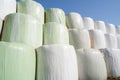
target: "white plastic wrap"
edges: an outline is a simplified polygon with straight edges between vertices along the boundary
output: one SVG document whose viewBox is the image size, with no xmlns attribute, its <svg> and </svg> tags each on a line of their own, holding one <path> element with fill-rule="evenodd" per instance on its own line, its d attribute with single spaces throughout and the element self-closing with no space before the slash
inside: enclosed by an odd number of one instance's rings
<svg viewBox="0 0 120 80">
<path fill-rule="evenodd" d="M 119 48 L 120 50 L 120 35 L 117 35 L 117 48 Z"/>
<path fill-rule="evenodd" d="M 100 30 L 89 30 L 91 41 L 91 48 L 99 49 L 102 48 L 106 48 L 105 38 L 103 32 Z"/>
<path fill-rule="evenodd" d="M 104 33 L 106 33 L 106 29 L 105 24 L 103 21 L 96 21 L 95 24 L 95 28 L 102 31 Z"/>
<path fill-rule="evenodd" d="M 116 28 L 115 25 L 111 24 L 106 24 L 106 30 L 108 34 L 114 34 L 115 36 L 116 32 Z"/>
<path fill-rule="evenodd" d="M 108 77 L 120 77 L 120 49 L 113 49 L 108 48 L 104 49 L 101 49 L 101 52 L 104 54 L 107 68 L 108 73 Z M 117 78 L 116 80 L 118 80 Z"/>
<path fill-rule="evenodd" d="M 39 3 L 35 2 L 37 1 L 29 0 L 20 0 L 18 3 L 17 12 L 21 13 L 28 14 L 35 17 L 41 24 L 44 24 L 44 10 L 43 6 Z"/>
<path fill-rule="evenodd" d="M 75 12 L 72 12 L 66 15 L 66 19 L 67 27 L 70 28 L 76 28 L 80 29 L 84 27 L 83 21 L 81 15 L 80 14 Z"/>
<path fill-rule="evenodd" d="M 39 47 L 37 50 L 37 75 L 36 80 L 78 80 L 78 72 L 77 59 L 75 51 L 73 47 L 69 45 L 44 45 L 46 46 Z"/>
<path fill-rule="evenodd" d="M 5 17 L 6 16 L 11 13 L 15 13 L 16 11 L 16 0 L 0 0 L 0 17 L 3 21 Z"/>
<path fill-rule="evenodd" d="M 61 24 L 54 22 L 51 22 L 44 24 L 44 42 L 45 46 L 47 44 L 69 44 L 69 37 L 67 27 Z"/>
<path fill-rule="evenodd" d="M 116 34 L 119 35 L 120 35 L 120 26 L 116 26 Z"/>
<path fill-rule="evenodd" d="M 46 17 L 45 21 L 46 23 L 49 22 L 56 22 L 61 24 L 66 25 L 66 23 L 65 14 L 63 10 L 58 8 L 51 8 L 47 10 L 46 9 L 46 13 L 45 11 L 46 15 L 45 19 Z"/>
<path fill-rule="evenodd" d="M 84 28 L 90 30 L 90 29 L 94 29 L 94 22 L 92 18 L 88 17 L 84 17 L 83 20 L 84 24 Z"/>
<path fill-rule="evenodd" d="M 35 78 L 35 66 L 36 68 L 35 64 L 36 66 L 35 50 L 33 48 L 23 44 L 18 43 L 14 43 L 0 42 L 0 80 L 34 80 Z"/>
<path fill-rule="evenodd" d="M 33 17 L 29 15 L 18 13 L 16 14 L 11 14 L 7 16 L 3 30 L 2 36 L 2 40 L 4 41 L 11 42 L 18 42 L 27 44 L 35 48 L 36 48 L 42 45 L 43 29 L 42 31 L 43 27 L 42 24 L 41 24 Z"/>
<path fill-rule="evenodd" d="M 91 47 L 90 38 L 88 30 L 83 29 L 79 30 L 81 29 L 69 29 L 69 36 L 70 44 L 74 46 L 76 49 L 85 48 L 90 48 Z"/>
<path fill-rule="evenodd" d="M 78 49 L 80 50 L 76 50 L 76 52 L 78 60 L 78 64 L 79 76 L 79 80 L 106 80 L 107 78 L 107 73 L 106 66 L 103 55 L 97 50 L 95 49 Z"/>
<path fill-rule="evenodd" d="M 117 37 L 115 35 L 111 34 L 105 34 L 106 47 L 107 48 L 117 48 Z"/>
</svg>

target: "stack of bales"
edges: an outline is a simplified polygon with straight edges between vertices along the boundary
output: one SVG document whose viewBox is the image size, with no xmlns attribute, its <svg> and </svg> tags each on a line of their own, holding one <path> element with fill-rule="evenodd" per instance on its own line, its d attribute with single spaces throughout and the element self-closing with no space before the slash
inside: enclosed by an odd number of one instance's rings
<svg viewBox="0 0 120 80">
<path fill-rule="evenodd" d="M 57 8 L 51 8 L 45 11 L 43 6 L 35 1 L 31 0 L 21 0 L 18 2 L 16 7 L 16 0 L 1 0 L 0 10 L 0 31 L 1 35 L 0 40 L 1 38 L 0 47 L 0 76 L 1 74 L 0 80 L 56 80 L 106 80 L 108 76 L 112 80 L 111 78 L 116 78 L 120 77 L 120 40 L 120 27 L 112 24 L 107 24 L 102 21 L 94 21 L 91 17 L 86 17 L 82 18 L 82 17 L 79 13 L 73 12 L 65 15 L 64 10 Z"/>
</svg>

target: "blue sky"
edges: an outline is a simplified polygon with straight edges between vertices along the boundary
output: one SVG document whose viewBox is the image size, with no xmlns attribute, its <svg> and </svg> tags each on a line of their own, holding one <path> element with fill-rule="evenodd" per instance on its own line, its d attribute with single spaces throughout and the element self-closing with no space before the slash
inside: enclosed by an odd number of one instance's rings
<svg viewBox="0 0 120 80">
<path fill-rule="evenodd" d="M 80 13 L 82 17 L 90 17 L 94 19 L 95 20 L 102 20 L 106 22 L 104 23 L 111 23 L 116 25 L 120 25 L 120 0 L 35 0 L 40 3 L 44 6 L 45 9 L 52 8 L 62 8 L 65 12 L 66 13 L 72 12 L 76 12 Z"/>
</svg>

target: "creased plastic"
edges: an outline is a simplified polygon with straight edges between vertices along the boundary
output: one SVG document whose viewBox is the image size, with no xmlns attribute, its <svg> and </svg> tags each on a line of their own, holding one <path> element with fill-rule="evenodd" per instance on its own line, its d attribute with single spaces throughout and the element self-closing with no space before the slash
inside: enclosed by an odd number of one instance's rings
<svg viewBox="0 0 120 80">
<path fill-rule="evenodd" d="M 106 66 L 103 55 L 97 50 L 95 49 L 79 49 L 77 50 L 76 51 L 76 52 L 78 60 L 78 64 L 79 76 L 79 80 L 107 80 L 107 73 Z"/>
<path fill-rule="evenodd" d="M 39 47 L 37 50 L 37 75 L 36 80 L 78 80 L 78 72 L 77 59 L 75 51 L 73 47 L 69 45 L 44 45 L 46 46 Z"/>
<path fill-rule="evenodd" d="M 89 30 L 91 41 L 91 48 L 99 49 L 102 48 L 106 48 L 105 38 L 103 32 L 99 30 Z"/>
<path fill-rule="evenodd" d="M 88 17 L 85 17 L 83 18 L 84 28 L 88 30 L 93 29 L 94 29 L 94 22 L 92 18 Z"/>
<path fill-rule="evenodd" d="M 35 78 L 35 67 L 36 63 L 35 52 L 33 48 L 23 44 L 18 43 L 14 43 L 0 42 L 0 80 L 34 80 Z"/>
<path fill-rule="evenodd" d="M 34 17 L 42 24 L 44 24 L 44 10 L 43 6 L 39 3 L 35 2 L 37 1 L 29 0 L 20 0 L 18 3 L 17 12 L 26 14 L 30 15 Z"/>
<path fill-rule="evenodd" d="M 82 29 L 84 26 L 82 18 L 80 14 L 75 12 L 72 12 L 66 15 L 66 19 L 67 27 L 70 28 L 75 28 Z"/>
<path fill-rule="evenodd" d="M 95 24 L 95 28 L 102 31 L 104 33 L 106 33 L 106 29 L 105 24 L 103 21 L 96 21 Z"/>
<path fill-rule="evenodd" d="M 117 48 L 117 37 L 115 35 L 111 34 L 105 34 L 106 47 L 107 48 Z"/>
<path fill-rule="evenodd" d="M 70 44 L 74 46 L 76 48 L 74 49 L 87 48 L 91 48 L 90 38 L 88 30 L 82 29 L 69 29 L 69 36 Z"/>
<path fill-rule="evenodd" d="M 101 51 L 103 54 L 105 58 L 106 64 L 107 65 L 108 77 L 120 77 L 120 49 L 113 49 L 107 48 L 105 49 L 101 49 Z M 117 79 L 115 80 L 120 80 L 118 79 Z"/>
<path fill-rule="evenodd" d="M 4 19 L 7 15 L 11 13 L 15 13 L 16 11 L 16 0 L 0 0 L 0 17 L 3 21 Z"/>
<path fill-rule="evenodd" d="M 33 17 L 32 16 L 19 13 L 15 14 L 11 14 L 7 16 L 3 30 L 2 39 L 3 41 L 12 42 L 17 42 L 24 43 L 33 47 L 36 48 L 42 45 L 43 29 L 42 31 L 43 27 L 42 24 L 41 24 Z"/>
<path fill-rule="evenodd" d="M 63 10 L 58 8 L 51 8 L 45 11 L 46 17 L 44 18 L 46 18 L 45 22 L 47 23 L 48 22 L 56 22 L 61 24 L 66 25 L 66 23 L 65 14 Z"/>
<path fill-rule="evenodd" d="M 63 25 L 55 22 L 51 22 L 44 24 L 44 44 L 69 44 L 69 35 L 67 34 L 69 34 L 66 26 Z"/>
</svg>

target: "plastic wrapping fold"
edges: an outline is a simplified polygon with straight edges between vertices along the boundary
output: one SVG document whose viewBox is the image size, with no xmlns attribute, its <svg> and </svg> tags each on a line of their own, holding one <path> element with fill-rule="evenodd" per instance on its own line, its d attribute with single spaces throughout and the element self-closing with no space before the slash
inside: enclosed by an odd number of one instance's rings
<svg viewBox="0 0 120 80">
<path fill-rule="evenodd" d="M 43 6 L 39 3 L 35 2 L 37 1 L 29 0 L 21 0 L 17 3 L 17 5 L 18 3 L 17 12 L 31 15 L 35 17 L 41 24 L 44 24 L 44 10 Z"/>
<path fill-rule="evenodd" d="M 45 21 L 46 23 L 49 22 L 56 22 L 61 24 L 66 25 L 66 23 L 65 14 L 63 10 L 58 8 L 51 8 L 47 10 L 46 9 L 46 13 L 45 11 L 46 15 L 45 19 L 46 17 Z"/>
<path fill-rule="evenodd" d="M 67 27 L 61 24 L 54 22 L 51 22 L 44 24 L 44 42 L 45 46 L 47 44 L 69 44 L 69 37 Z"/>
<path fill-rule="evenodd" d="M 44 45 L 46 46 L 42 46 L 37 49 L 37 75 L 36 80 L 78 80 L 78 72 L 77 59 L 75 51 L 73 47 L 69 45 Z"/>
<path fill-rule="evenodd" d="M 74 46 L 76 48 L 74 49 L 86 48 L 90 48 L 91 47 L 90 38 L 88 30 L 82 29 L 69 29 L 69 38 L 70 44 Z"/>
<path fill-rule="evenodd" d="M 111 24 L 106 24 L 106 30 L 108 34 L 114 34 L 115 36 L 116 32 L 116 28 L 115 25 Z"/>
<path fill-rule="evenodd" d="M 42 31 L 43 27 L 42 24 L 41 24 L 33 17 L 32 16 L 19 13 L 15 14 L 11 14 L 7 16 L 3 30 L 2 39 L 3 41 L 12 42 L 17 42 L 24 43 L 33 47 L 36 48 L 42 45 L 43 29 Z"/>
<path fill-rule="evenodd" d="M 78 66 L 79 76 L 79 80 L 106 80 L 107 78 L 107 73 L 106 66 L 103 55 L 97 50 L 95 49 L 79 49 L 77 50 L 76 50 L 78 61 Z"/>
<path fill-rule="evenodd" d="M 83 18 L 84 28 L 88 30 L 93 29 L 94 29 L 94 22 L 92 18 L 88 17 L 85 17 Z"/>
<path fill-rule="evenodd" d="M 91 41 L 91 48 L 99 49 L 102 48 L 106 48 L 105 38 L 103 32 L 100 30 L 89 30 Z"/>
<path fill-rule="evenodd" d="M 103 33 L 106 33 L 106 29 L 105 24 L 103 21 L 96 21 L 95 24 L 95 28 L 99 30 L 103 31 Z"/>
<path fill-rule="evenodd" d="M 120 26 L 116 26 L 116 34 L 119 35 L 120 35 Z"/>
<path fill-rule="evenodd" d="M 115 35 L 111 34 L 103 34 L 105 35 L 106 47 L 107 48 L 117 48 L 117 37 Z"/>
<path fill-rule="evenodd" d="M 83 21 L 81 15 L 80 14 L 75 12 L 72 12 L 66 15 L 66 19 L 67 27 L 70 28 L 76 28 L 80 29 L 84 27 Z"/>
<path fill-rule="evenodd" d="M 3 21 L 4 19 L 7 15 L 11 13 L 15 13 L 16 11 L 16 0 L 0 0 L 0 17 Z"/>
<path fill-rule="evenodd" d="M 108 77 L 120 77 L 120 56 L 119 58 L 120 54 L 120 49 L 113 49 L 107 48 L 105 49 L 101 49 L 102 54 L 103 53 L 106 63 L 108 73 Z M 116 80 L 118 80 L 117 78 Z"/>
<path fill-rule="evenodd" d="M 35 54 L 35 50 L 33 48 L 23 44 L 15 43 L 0 42 L 0 80 L 34 80 L 35 78 L 35 67 L 36 63 Z"/>
<path fill-rule="evenodd" d="M 0 35 L 1 33 L 2 27 L 3 21 L 4 20 L 0 19 Z"/>
</svg>

